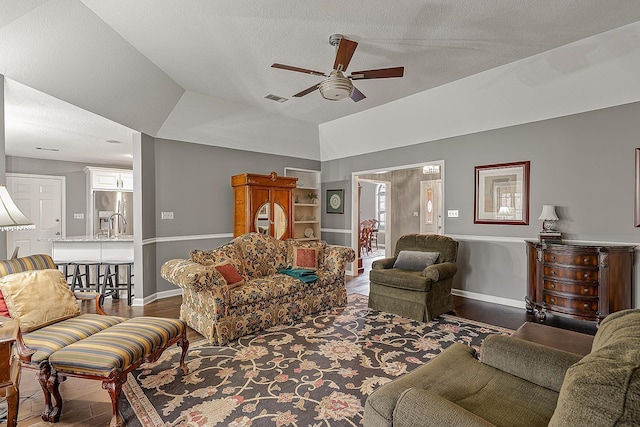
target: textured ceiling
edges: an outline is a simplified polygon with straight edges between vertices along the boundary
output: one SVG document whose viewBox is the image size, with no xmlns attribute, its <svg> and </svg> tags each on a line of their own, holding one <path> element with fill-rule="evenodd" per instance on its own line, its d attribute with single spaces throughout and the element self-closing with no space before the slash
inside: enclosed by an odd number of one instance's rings
<svg viewBox="0 0 640 427">
<path fill-rule="evenodd" d="M 318 125 L 441 86 L 496 67 L 526 58 L 640 20 L 640 2 L 624 0 L 499 0 L 490 2 L 473 0 L 405 1 L 354 2 L 341 0 L 319 1 L 229 1 L 109 0 L 75 0 L 23 1 L 13 0 L 0 3 L 0 73 L 6 76 L 7 154 L 45 158 L 48 153 L 32 153 L 33 139 L 43 145 L 51 135 L 81 144 L 72 153 L 65 149 L 52 155 L 85 162 L 99 150 L 105 162 L 121 163 L 123 153 L 108 154 L 103 142 L 137 130 L 157 137 L 320 159 Z M 317 91 L 299 99 L 290 96 L 321 81 L 319 77 L 270 68 L 274 61 L 329 73 L 336 53 L 327 38 L 337 32 L 359 43 L 348 70 L 405 66 L 404 78 L 358 81 L 354 84 L 368 97 L 356 104 L 349 99 L 335 102 L 322 99 Z M 54 116 L 63 129 L 53 133 L 51 122 L 39 126 L 36 120 Z M 12 120 L 20 121 L 19 114 L 27 114 L 21 131 L 13 131 Z M 290 99 L 283 104 L 263 98 L 270 93 Z M 30 87 L 45 94 L 38 103 Z M 93 131 L 90 122 L 110 121 Z M 42 113 L 45 106 L 65 112 Z M 29 113 L 27 103 L 33 103 L 37 111 Z M 571 57 L 564 66 L 571 67 Z"/>
</svg>

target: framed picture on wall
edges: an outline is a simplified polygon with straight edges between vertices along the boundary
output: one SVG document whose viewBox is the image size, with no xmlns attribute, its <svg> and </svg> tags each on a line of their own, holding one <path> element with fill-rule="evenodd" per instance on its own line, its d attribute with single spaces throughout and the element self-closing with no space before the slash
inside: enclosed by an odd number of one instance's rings
<svg viewBox="0 0 640 427">
<path fill-rule="evenodd" d="M 338 189 L 336 190 L 326 190 L 326 212 L 329 213 L 344 214 L 344 189 Z"/>
<path fill-rule="evenodd" d="M 475 190 L 474 223 L 479 224 L 529 225 L 529 181 L 530 161 L 508 163 L 479 166 L 475 166 Z"/>
</svg>

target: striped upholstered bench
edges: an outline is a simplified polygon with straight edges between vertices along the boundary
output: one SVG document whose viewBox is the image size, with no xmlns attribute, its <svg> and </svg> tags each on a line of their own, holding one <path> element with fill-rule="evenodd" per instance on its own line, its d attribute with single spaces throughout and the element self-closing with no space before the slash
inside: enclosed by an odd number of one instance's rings
<svg viewBox="0 0 640 427">
<path fill-rule="evenodd" d="M 44 393 L 45 403 L 42 419 L 51 422 L 58 422 L 63 405 L 58 384 L 68 376 L 101 380 L 103 387 L 108 390 L 112 403 L 112 426 L 121 426 L 123 421 L 118 406 L 122 385 L 126 380 L 127 374 L 144 363 L 156 361 L 165 349 L 174 344 L 182 347 L 180 366 L 183 372 L 187 371 L 184 360 L 189 344 L 186 335 L 186 325 L 182 320 L 151 317 L 126 318 L 106 315 L 102 309 L 102 294 L 94 294 L 97 314 L 82 314 L 62 272 L 58 271 L 49 255 L 33 255 L 22 258 L 0 261 L 0 300 L 7 310 L 6 314 L 0 304 L 0 316 L 7 315 L 20 321 L 20 332 L 16 343 L 20 360 L 25 367 L 38 369 L 37 378 Z"/>
<path fill-rule="evenodd" d="M 56 405 L 51 409 L 49 421 L 56 422 L 59 418 L 62 405 L 62 401 L 59 391 L 59 383 L 67 376 L 101 380 L 103 388 L 108 390 L 112 403 L 113 412 L 110 426 L 123 426 L 123 420 L 119 412 L 119 402 L 122 386 L 126 381 L 127 374 L 137 368 L 143 363 L 156 361 L 165 349 L 174 344 L 182 347 L 180 366 L 184 375 L 188 372 L 184 360 L 189 344 L 186 335 L 186 325 L 182 320 L 152 317 L 138 317 L 130 319 L 98 332 L 86 338 L 67 345 L 51 354 L 48 359 L 50 370 L 48 389 L 56 401 Z"/>
</svg>

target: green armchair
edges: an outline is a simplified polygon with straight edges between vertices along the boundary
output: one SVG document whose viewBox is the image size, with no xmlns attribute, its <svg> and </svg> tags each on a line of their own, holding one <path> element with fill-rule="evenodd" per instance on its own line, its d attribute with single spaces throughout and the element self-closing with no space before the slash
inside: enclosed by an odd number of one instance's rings
<svg viewBox="0 0 640 427">
<path fill-rule="evenodd" d="M 545 426 L 556 427 L 579 426 L 640 426 L 640 309 L 618 311 L 604 319 L 594 339 L 591 352 L 584 357 L 521 339 L 499 335 L 491 335 L 482 344 L 480 361 L 474 349 L 464 344 L 454 343 L 430 362 L 397 379 L 378 388 L 369 396 L 365 404 L 363 423 L 366 427 L 490 426 L 526 427 Z"/>
<path fill-rule="evenodd" d="M 368 306 L 374 309 L 392 313 L 420 321 L 429 321 L 439 315 L 453 310 L 454 306 L 451 290 L 454 275 L 457 271 L 456 260 L 457 256 L 458 242 L 451 238 L 439 235 L 407 234 L 399 238 L 396 244 L 394 257 L 374 261 L 370 273 L 370 289 Z"/>
</svg>

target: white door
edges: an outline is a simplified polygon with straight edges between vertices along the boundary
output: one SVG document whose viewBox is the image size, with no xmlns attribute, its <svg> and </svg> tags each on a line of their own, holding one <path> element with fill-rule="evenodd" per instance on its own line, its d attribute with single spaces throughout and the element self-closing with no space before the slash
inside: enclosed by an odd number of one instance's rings
<svg viewBox="0 0 640 427">
<path fill-rule="evenodd" d="M 442 189 L 442 179 L 434 179 L 436 180 L 421 181 L 420 186 L 420 234 L 443 234 L 444 231 L 442 226 L 443 218 L 443 209 L 441 201 Z"/>
<path fill-rule="evenodd" d="M 45 240 L 63 237 L 63 199 L 64 177 L 57 176 L 25 175 L 13 175 L 7 174 L 7 188 L 12 198 L 20 210 L 36 225 L 36 229 L 20 231 L 7 231 L 7 253 L 10 257 L 16 247 L 20 247 L 18 256 L 25 256 L 33 254 L 52 254 L 52 243 Z"/>
</svg>

